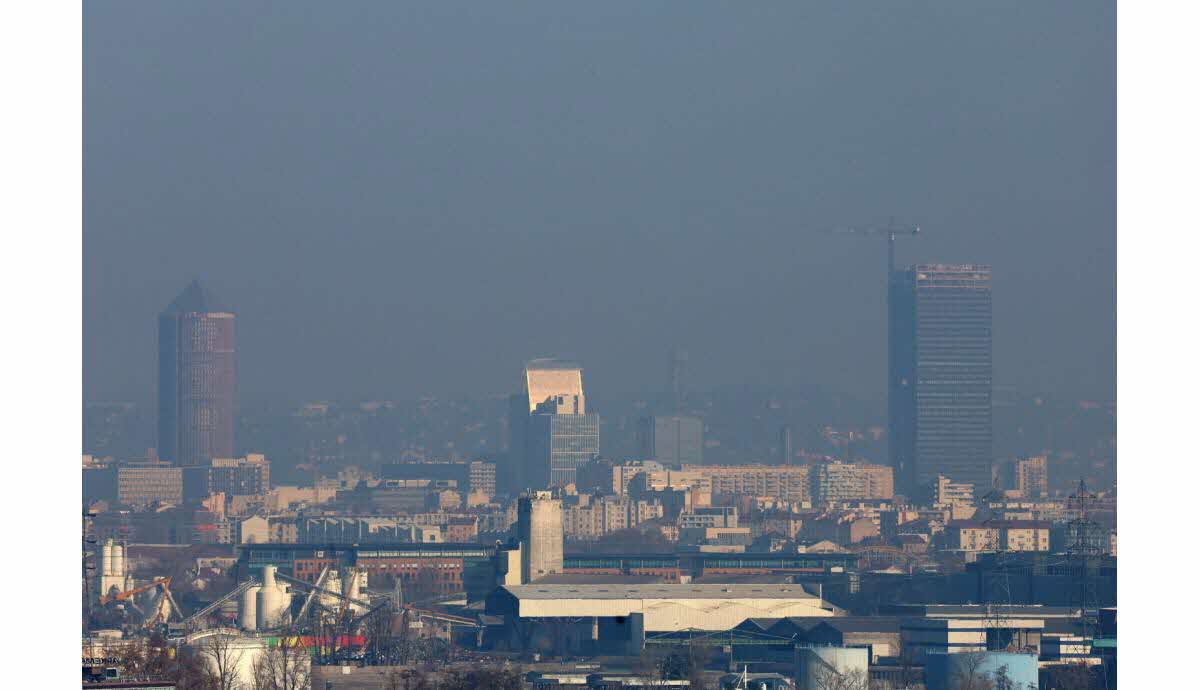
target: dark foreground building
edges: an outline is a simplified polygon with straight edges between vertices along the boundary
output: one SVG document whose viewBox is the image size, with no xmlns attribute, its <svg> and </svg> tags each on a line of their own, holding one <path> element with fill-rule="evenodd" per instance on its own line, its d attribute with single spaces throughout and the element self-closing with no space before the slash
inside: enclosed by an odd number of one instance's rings
<svg viewBox="0 0 1200 690">
<path fill-rule="evenodd" d="M 992 442 L 992 312 L 990 267 L 979 265 L 923 264 L 892 272 L 889 288 L 889 452 L 897 483 L 909 496 L 942 474 L 956 481 L 972 483 L 978 496 L 991 488 Z"/>
<path fill-rule="evenodd" d="M 158 317 L 158 455 L 180 467 L 204 464 L 212 458 L 234 458 L 235 397 L 236 384 L 235 314 L 221 305 L 198 281 L 193 281 Z"/>
</svg>

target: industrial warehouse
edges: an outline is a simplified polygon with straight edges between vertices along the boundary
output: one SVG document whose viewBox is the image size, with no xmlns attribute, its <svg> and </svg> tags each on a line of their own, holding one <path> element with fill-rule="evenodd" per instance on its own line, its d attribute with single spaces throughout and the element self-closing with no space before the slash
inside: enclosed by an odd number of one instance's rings
<svg viewBox="0 0 1200 690">
<path fill-rule="evenodd" d="M 835 616 L 835 608 L 808 592 L 801 585 L 766 585 L 618 584 L 547 584 L 507 585 L 499 588 L 487 599 L 487 614 L 502 619 L 499 626 L 503 629 L 491 637 L 492 643 L 516 649 L 558 644 L 561 651 L 579 652 L 640 653 L 647 634 L 691 630 L 715 631 L 731 629 L 749 618 Z"/>
<path fill-rule="evenodd" d="M 123 619 L 120 629 L 97 630 L 84 642 L 88 658 L 110 658 L 160 632 L 185 654 L 211 657 L 216 649 L 239 649 L 236 673 L 246 682 L 274 654 L 293 653 L 319 675 L 325 667 L 410 665 L 423 657 L 468 664 L 472 658 L 497 658 L 542 669 L 527 680 L 534 687 L 557 687 L 573 678 L 632 687 L 647 660 L 700 654 L 713 670 L 756 669 L 755 680 L 780 688 L 822 688 L 831 669 L 842 675 L 896 685 L 919 679 L 929 688 L 962 669 L 943 663 L 947 650 L 978 652 L 1027 682 L 1045 668 L 1079 662 L 1111 664 L 1104 640 L 1080 634 L 1084 612 L 1071 606 L 946 604 L 894 604 L 863 610 L 873 588 L 893 575 L 862 570 L 865 553 L 833 552 L 808 553 L 680 550 L 657 554 L 563 553 L 561 498 L 553 491 L 521 494 L 511 538 L 488 545 L 464 543 L 243 543 L 234 548 L 235 557 L 200 557 L 193 572 L 198 576 L 182 606 L 171 590 L 172 578 L 146 572 L 145 565 L 172 553 L 166 546 L 132 545 L 109 539 L 97 544 L 91 609 L 98 620 Z M 551 672 L 544 664 L 567 659 L 604 659 L 609 668 L 625 668 L 627 676 Z M 198 598 L 195 586 L 204 578 L 229 584 Z M 1105 610 L 1103 634 L 1115 637 L 1115 610 Z M 987 583 L 990 571 L 978 569 L 980 583 Z"/>
</svg>

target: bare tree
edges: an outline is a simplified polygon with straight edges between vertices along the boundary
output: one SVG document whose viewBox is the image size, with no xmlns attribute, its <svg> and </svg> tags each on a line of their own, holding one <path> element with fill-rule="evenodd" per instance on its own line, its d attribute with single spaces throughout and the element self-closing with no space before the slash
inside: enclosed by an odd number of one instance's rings
<svg viewBox="0 0 1200 690">
<path fill-rule="evenodd" d="M 994 690 L 994 684 L 983 671 L 982 667 L 987 657 L 983 652 L 968 652 L 960 655 L 962 662 L 961 666 L 955 675 L 956 686 L 957 690 Z"/>
<path fill-rule="evenodd" d="M 827 665 L 823 665 L 812 674 L 812 690 L 868 690 L 868 674 L 862 669 L 838 669 Z"/>
<path fill-rule="evenodd" d="M 1060 690 L 1089 690 L 1100 685 L 1096 680 L 1096 676 L 1090 667 L 1083 663 L 1071 663 L 1055 667 L 1050 672 L 1052 686 Z"/>
<path fill-rule="evenodd" d="M 176 683 L 177 690 L 216 690 L 217 686 L 216 678 L 211 674 L 203 658 L 195 652 L 186 648 L 177 651 L 176 658 L 177 665 L 174 673 L 167 677 Z"/>
<path fill-rule="evenodd" d="M 712 659 L 712 650 L 709 646 L 700 644 L 688 644 L 687 649 L 688 662 L 687 677 L 691 690 L 707 690 L 708 685 L 705 676 L 704 669 Z"/>
<path fill-rule="evenodd" d="M 239 677 L 239 667 L 246 651 L 236 644 L 236 637 L 231 634 L 219 632 L 204 638 L 197 646 L 198 655 L 205 661 L 206 670 L 214 690 L 243 690 L 244 686 Z"/>
<path fill-rule="evenodd" d="M 638 676 L 644 680 L 646 685 L 652 687 L 656 685 L 666 685 L 661 681 L 665 679 L 670 662 L 668 658 L 669 655 L 660 648 L 647 645 L 633 665 L 631 670 Z"/>
<path fill-rule="evenodd" d="M 253 668 L 253 690 L 308 690 L 311 682 L 311 656 L 298 637 L 293 635 L 280 636 L 278 644 L 270 647 L 255 661 Z"/>
<path fill-rule="evenodd" d="M 1016 682 L 1008 675 L 1008 666 L 1005 664 L 996 669 L 994 673 L 994 686 L 995 690 L 1019 690 L 1016 686 Z"/>
</svg>

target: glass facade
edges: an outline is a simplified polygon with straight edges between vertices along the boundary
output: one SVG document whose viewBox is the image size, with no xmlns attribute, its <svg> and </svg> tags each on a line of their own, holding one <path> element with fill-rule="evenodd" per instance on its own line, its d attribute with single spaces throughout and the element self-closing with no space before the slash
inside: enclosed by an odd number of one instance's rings
<svg viewBox="0 0 1200 690">
<path fill-rule="evenodd" d="M 992 459 L 992 311 L 990 266 L 929 264 L 893 272 L 889 286 L 889 451 L 896 478 L 910 495 L 943 475 L 954 481 L 972 483 L 978 495 L 990 490 Z"/>
<path fill-rule="evenodd" d="M 576 470 L 599 454 L 599 417 L 595 414 L 572 415 L 568 414 L 537 414 L 530 417 L 530 432 L 527 442 L 529 447 L 527 475 L 535 487 L 565 486 L 576 482 Z"/>
<path fill-rule="evenodd" d="M 703 423 L 699 419 L 691 417 L 670 416 L 660 417 L 656 416 L 640 419 L 638 436 L 641 458 L 675 466 L 703 464 Z"/>
</svg>

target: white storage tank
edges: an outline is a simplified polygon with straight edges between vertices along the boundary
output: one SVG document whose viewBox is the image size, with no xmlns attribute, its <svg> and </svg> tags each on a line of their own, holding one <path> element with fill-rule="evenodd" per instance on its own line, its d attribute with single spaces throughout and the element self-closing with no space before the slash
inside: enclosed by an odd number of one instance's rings
<svg viewBox="0 0 1200 690">
<path fill-rule="evenodd" d="M 242 593 L 239 604 L 238 615 L 238 624 L 241 629 L 254 632 L 257 628 L 257 597 L 261 589 L 261 585 L 255 585 L 247 589 Z"/>
<path fill-rule="evenodd" d="M 278 627 L 281 623 L 283 615 L 290 603 L 290 596 L 285 586 L 275 580 L 276 567 L 269 565 L 263 567 L 263 580 L 260 590 L 256 596 L 257 630 L 266 630 Z"/>
</svg>

